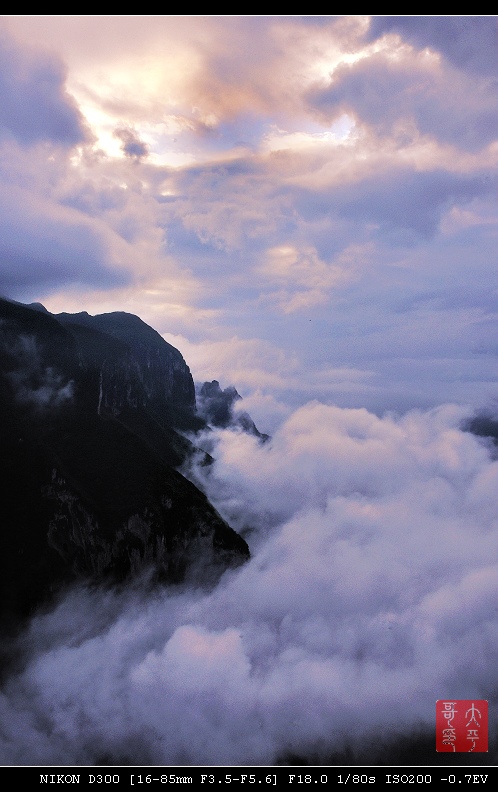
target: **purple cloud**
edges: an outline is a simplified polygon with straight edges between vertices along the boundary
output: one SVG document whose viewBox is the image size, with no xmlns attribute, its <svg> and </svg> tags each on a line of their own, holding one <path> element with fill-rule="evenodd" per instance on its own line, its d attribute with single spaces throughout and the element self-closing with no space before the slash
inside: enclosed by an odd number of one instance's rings
<svg viewBox="0 0 498 792">
<path fill-rule="evenodd" d="M 0 32 L 0 137 L 12 137 L 23 146 L 31 146 L 43 140 L 69 147 L 84 141 L 87 136 L 82 116 L 75 102 L 67 93 L 64 86 L 65 80 L 65 72 L 62 63 L 56 57 L 41 53 L 30 52 L 17 46 L 5 32 Z"/>
<path fill-rule="evenodd" d="M 496 76 L 498 68 L 498 18 L 493 16 L 387 16 L 383 17 L 372 17 L 366 40 L 372 41 L 387 33 L 398 33 L 403 39 L 420 48 L 429 47 L 439 50 L 455 67 L 484 75 Z"/>
</svg>

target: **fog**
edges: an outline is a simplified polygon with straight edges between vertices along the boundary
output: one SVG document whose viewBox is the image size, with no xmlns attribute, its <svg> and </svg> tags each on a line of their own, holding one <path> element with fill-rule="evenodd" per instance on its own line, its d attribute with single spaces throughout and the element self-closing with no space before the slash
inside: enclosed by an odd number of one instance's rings
<svg viewBox="0 0 498 792">
<path fill-rule="evenodd" d="M 17 641 L 15 669 L 7 676 L 0 699 L 0 760 L 5 764 L 273 764 L 293 755 L 326 758 L 334 752 L 434 726 L 435 701 L 440 698 L 492 698 L 498 678 L 498 520 L 496 506 L 498 463 L 488 442 L 459 429 L 468 412 L 454 405 L 381 417 L 362 409 L 345 409 L 312 402 L 290 414 L 266 444 L 242 432 L 218 429 L 196 440 L 217 459 L 210 467 L 192 465 L 187 474 L 204 489 L 218 510 L 249 542 L 253 558 L 240 569 L 227 572 L 212 591 L 189 586 L 157 590 L 140 581 L 119 592 L 79 588 L 67 593 L 52 611 L 36 616 Z"/>
<path fill-rule="evenodd" d="M 39 409 L 56 408 L 73 398 L 74 384 L 72 380 L 67 381 L 52 367 L 44 365 L 35 337 L 27 335 L 20 335 L 17 342 L 10 341 L 9 353 L 15 355 L 17 366 L 7 374 L 7 379 L 15 393 L 17 401 Z"/>
</svg>

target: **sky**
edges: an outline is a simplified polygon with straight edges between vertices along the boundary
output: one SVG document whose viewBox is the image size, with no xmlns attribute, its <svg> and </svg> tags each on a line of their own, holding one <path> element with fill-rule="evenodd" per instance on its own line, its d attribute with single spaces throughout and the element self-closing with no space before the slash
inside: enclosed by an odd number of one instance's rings
<svg viewBox="0 0 498 792">
<path fill-rule="evenodd" d="M 208 468 L 191 460 L 184 472 L 205 491 L 222 516 L 249 541 L 252 559 L 209 591 L 190 585 L 153 592 L 138 585 L 114 592 L 80 588 L 65 594 L 52 611 L 38 614 L 17 640 L 18 665 L 8 674 L 0 694 L 0 761 L 6 764 L 133 762 L 148 764 L 270 764 L 293 753 L 325 759 L 332 751 L 433 728 L 435 700 L 443 698 L 488 698 L 496 737 L 498 544 L 496 447 L 461 428 L 476 409 L 497 412 L 498 346 L 496 253 L 498 132 L 497 17 L 7 16 L 0 19 L 0 294 L 25 302 L 40 301 L 51 311 L 126 311 L 137 314 L 181 350 L 195 378 L 235 386 L 259 429 L 272 435 L 267 443 L 231 429 L 217 429 L 194 440 L 216 459 Z"/>
<path fill-rule="evenodd" d="M 313 398 L 347 407 L 366 407 L 379 414 L 452 402 L 481 406 L 496 400 L 497 354 L 496 196 L 497 186 L 497 17 L 76 16 L 6 16 L 0 19 L 0 186 L 1 215 L 0 294 L 23 301 L 41 301 L 50 311 L 128 311 L 138 314 L 181 350 L 197 380 L 218 378 L 223 386 L 235 385 L 266 430 L 273 430 L 292 410 Z"/>
</svg>

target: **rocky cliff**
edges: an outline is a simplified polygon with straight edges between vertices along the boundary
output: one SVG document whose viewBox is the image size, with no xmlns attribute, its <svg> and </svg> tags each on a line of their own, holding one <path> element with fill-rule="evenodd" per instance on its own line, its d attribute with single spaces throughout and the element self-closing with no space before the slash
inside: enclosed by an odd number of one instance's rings
<svg viewBox="0 0 498 792">
<path fill-rule="evenodd" d="M 223 520 L 201 492 L 175 470 L 192 448 L 178 430 L 194 430 L 202 424 L 195 411 L 195 392 L 190 372 L 180 353 L 137 317 L 122 312 L 92 317 L 85 313 L 52 315 L 40 306 L 26 306 L 0 299 L 0 471 L 5 493 L 0 506 L 0 563 L 3 617 L 8 618 L 27 614 L 60 586 L 77 579 L 120 581 L 147 568 L 158 579 L 174 583 L 193 575 L 203 582 L 249 557 L 246 543 Z"/>
<path fill-rule="evenodd" d="M 209 424 L 216 427 L 233 429 L 247 433 L 256 437 L 262 442 L 266 442 L 270 439 L 269 435 L 260 432 L 249 414 L 245 411 L 235 412 L 234 408 L 237 402 L 242 401 L 242 398 L 233 385 L 222 390 L 218 381 L 214 380 L 210 382 L 205 382 L 197 389 L 198 413 Z"/>
<path fill-rule="evenodd" d="M 122 312 L 92 316 L 84 312 L 78 314 L 58 314 L 55 318 L 69 330 L 77 342 L 80 359 L 84 367 L 97 369 L 99 373 L 98 409 L 118 414 L 123 407 L 144 407 L 161 415 L 175 415 L 177 423 L 183 415 L 188 422 L 195 407 L 195 388 L 190 371 L 179 351 L 169 344 L 155 331 L 136 316 Z"/>
</svg>

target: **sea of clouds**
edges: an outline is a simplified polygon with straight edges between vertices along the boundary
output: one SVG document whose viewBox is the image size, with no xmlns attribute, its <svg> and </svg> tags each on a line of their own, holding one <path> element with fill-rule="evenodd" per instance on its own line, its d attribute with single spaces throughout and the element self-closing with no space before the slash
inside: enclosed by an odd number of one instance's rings
<svg viewBox="0 0 498 792">
<path fill-rule="evenodd" d="M 374 737 L 384 739 L 433 725 L 437 698 L 491 698 L 496 690 L 498 661 L 498 463 L 488 442 L 460 429 L 466 410 L 454 405 L 379 417 L 363 409 L 347 409 L 311 402 L 291 413 L 265 445 L 245 434 L 229 430 L 212 431 L 197 442 L 217 458 L 209 468 L 192 465 L 188 473 L 203 488 L 223 516 L 248 539 L 253 557 L 240 569 L 228 571 L 211 591 L 192 585 L 159 591 L 137 583 L 120 592 L 78 588 L 65 595 L 53 611 L 36 616 L 16 644 L 17 660 L 0 693 L 0 760 L 5 764 L 272 764 L 292 755 L 326 757 L 349 746 L 358 749 Z"/>
</svg>

